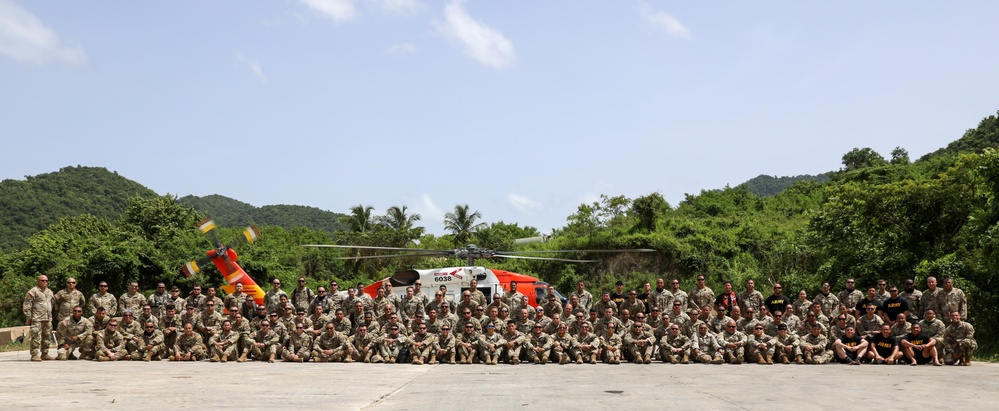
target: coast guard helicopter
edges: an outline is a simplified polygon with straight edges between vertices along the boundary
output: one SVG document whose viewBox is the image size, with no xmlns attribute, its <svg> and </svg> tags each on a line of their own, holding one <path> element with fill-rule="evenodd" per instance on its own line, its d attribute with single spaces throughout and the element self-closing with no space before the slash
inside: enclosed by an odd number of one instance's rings
<svg viewBox="0 0 999 411">
<path fill-rule="evenodd" d="M 235 242 L 229 245 L 225 245 L 219 241 L 215 230 L 216 224 L 209 216 L 198 222 L 198 230 L 202 233 L 208 235 L 215 248 L 207 251 L 205 257 L 186 263 L 182 269 L 183 274 L 188 277 L 200 272 L 202 266 L 210 262 L 214 264 L 226 280 L 228 284 L 219 288 L 229 294 L 235 292 L 235 284 L 239 283 L 243 284 L 243 292 L 253 298 L 258 305 L 264 305 L 265 292 L 255 282 L 237 263 L 238 256 L 232 247 L 246 243 L 252 243 L 259 238 L 260 233 L 255 225 L 248 226 L 242 231 L 243 236 L 238 238 Z"/>
</svg>

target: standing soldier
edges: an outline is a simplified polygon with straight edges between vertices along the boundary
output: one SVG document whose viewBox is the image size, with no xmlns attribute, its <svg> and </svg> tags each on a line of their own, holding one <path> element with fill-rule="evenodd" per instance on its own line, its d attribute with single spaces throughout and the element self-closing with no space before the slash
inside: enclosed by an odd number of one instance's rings
<svg viewBox="0 0 999 411">
<path fill-rule="evenodd" d="M 167 304 L 171 304 L 174 302 L 166 291 L 165 283 L 161 282 L 157 284 L 156 290 L 148 297 L 147 301 L 151 308 L 153 315 L 158 318 L 162 317 L 165 312 L 165 308 Z"/>
<path fill-rule="evenodd" d="M 76 289 L 77 283 L 76 279 L 72 278 L 68 278 L 66 288 L 56 293 L 53 299 L 53 305 L 57 312 L 55 318 L 58 324 L 74 314 L 74 308 L 78 306 L 84 306 L 86 302 L 84 295 Z M 57 329 L 57 336 L 61 331 Z M 58 339 L 61 340 L 61 335 Z"/>
<path fill-rule="evenodd" d="M 755 281 L 751 279 L 746 281 L 746 291 L 738 295 L 739 303 L 742 311 L 748 313 L 748 309 L 752 308 L 754 312 L 759 312 L 760 307 L 763 305 L 764 298 L 761 292 L 757 291 L 755 288 Z"/>
<path fill-rule="evenodd" d="M 221 315 L 226 307 L 223 300 L 217 296 L 217 292 L 214 286 L 207 289 L 207 294 L 202 304 L 199 308 L 201 311 L 205 311 L 205 306 L 210 302 L 214 303 L 213 307 L 215 312 Z"/>
<path fill-rule="evenodd" d="M 98 286 L 98 292 L 91 296 L 88 303 L 91 313 L 96 314 L 98 307 L 104 307 L 107 315 L 110 317 L 114 317 L 117 312 L 118 303 L 117 302 L 117 298 L 112 294 L 108 292 L 108 283 L 104 281 L 101 281 Z"/>
<path fill-rule="evenodd" d="M 93 325 L 87 318 L 83 317 L 83 307 L 79 305 L 72 309 L 71 315 L 59 323 L 60 345 L 58 351 L 57 359 L 61 360 L 74 359 L 73 351 L 78 348 L 80 351 L 80 359 L 91 359 L 93 346 Z"/>
<path fill-rule="evenodd" d="M 674 298 L 673 294 L 666 287 L 665 279 L 659 277 L 656 281 L 656 288 L 648 292 L 646 307 L 650 308 L 657 307 L 661 310 L 668 310 L 671 305 Z"/>
<path fill-rule="evenodd" d="M 200 309 L 204 306 L 206 298 L 202 293 L 202 287 L 199 285 L 195 285 L 189 295 L 186 299 L 186 305 L 192 305 L 196 309 Z"/>
<path fill-rule="evenodd" d="M 130 310 L 134 313 L 141 312 L 142 306 L 146 304 L 146 298 L 143 294 L 139 293 L 139 286 L 137 282 L 131 282 L 128 291 L 122 294 L 118 299 L 119 307 L 118 306 L 119 312 L 123 312 L 126 310 Z"/>
<path fill-rule="evenodd" d="M 31 361 L 53 360 L 48 354 L 49 342 L 52 327 L 53 293 L 48 287 L 48 277 L 41 274 L 37 279 L 37 286 L 28 291 L 22 305 L 22 310 L 26 318 L 26 325 L 30 326 L 29 337 L 29 344 L 31 355 Z M 39 349 L 42 353 L 39 358 Z"/>
<path fill-rule="evenodd" d="M 937 313 L 941 313 L 942 317 L 950 315 L 939 310 L 937 303 L 937 294 L 942 290 L 937 287 L 938 283 L 936 278 L 931 276 L 926 279 L 928 289 L 922 292 L 922 296 L 920 299 L 920 305 L 918 310 L 924 317 L 927 310 L 932 310 Z"/>
<path fill-rule="evenodd" d="M 488 303 L 484 293 L 477 288 L 478 283 L 476 279 L 471 279 L 469 290 L 471 294 L 471 299 L 476 302 L 480 306 L 485 307 Z M 416 288 L 416 297 L 421 298 L 425 304 L 429 298 L 420 290 L 421 282 L 417 281 L 415 284 Z"/>
<path fill-rule="evenodd" d="M 845 305 L 855 317 L 858 317 L 864 313 L 857 313 L 855 308 L 864 296 L 862 292 L 855 288 L 855 280 L 852 278 L 848 278 L 845 283 L 845 289 L 839 293 L 837 297 L 839 300 L 841 305 Z"/>
<path fill-rule="evenodd" d="M 922 296 L 922 292 L 914 288 L 914 279 L 906 279 L 904 283 L 904 290 L 898 295 L 907 300 L 910 309 L 907 320 L 909 323 L 914 324 L 918 323 L 923 317 L 923 313 L 919 308 L 921 303 L 920 300 Z"/>
<path fill-rule="evenodd" d="M 304 310 L 308 310 L 309 305 L 316 296 L 316 293 L 310 288 L 307 285 L 306 279 L 303 276 L 298 279 L 298 287 L 294 290 L 292 292 L 290 299 L 291 303 L 296 309 L 300 308 Z"/>
<path fill-rule="evenodd" d="M 967 300 L 964 291 L 954 287 L 954 283 L 953 278 L 945 278 L 943 285 L 943 289 L 937 293 L 937 306 L 940 312 L 947 314 L 958 312 L 962 321 L 967 321 Z M 946 317 L 941 319 L 947 324 L 949 318 L 952 322 L 952 316 Z"/>
<path fill-rule="evenodd" d="M 329 285 L 329 289 L 327 295 L 328 305 L 324 311 L 327 313 L 338 308 L 344 308 L 345 311 L 349 311 L 350 307 L 345 305 L 345 297 L 339 294 L 338 283 L 336 280 L 331 280 Z"/>
<path fill-rule="evenodd" d="M 812 299 L 813 303 L 820 303 L 822 313 L 826 316 L 831 318 L 835 314 L 838 309 L 840 302 L 837 296 L 831 294 L 831 284 L 825 281 L 822 285 L 821 292 Z"/>
<path fill-rule="evenodd" d="M 510 281 L 509 291 L 503 297 L 503 302 L 511 308 L 511 313 L 515 309 L 519 310 L 523 294 L 517 291 L 518 282 L 514 281 Z"/>
<path fill-rule="evenodd" d="M 230 307 L 234 306 L 234 305 L 240 309 L 245 305 L 247 298 L 251 298 L 247 294 L 242 291 L 244 287 L 242 283 L 236 283 L 234 292 L 226 296 L 224 300 L 224 307 Z"/>
<path fill-rule="evenodd" d="M 581 309 L 585 312 L 593 307 L 593 297 L 591 293 L 585 289 L 585 282 L 581 280 L 576 283 L 576 290 L 569 296 L 577 296 L 579 303 L 577 307 Z"/>
<path fill-rule="evenodd" d="M 137 350 L 132 353 L 132 360 L 137 361 L 141 359 L 147 362 L 154 360 L 158 361 L 162 359 L 163 352 L 165 352 L 164 337 L 161 331 L 157 329 L 155 324 L 151 321 L 146 321 L 143 328 L 143 332 L 139 334 L 140 339 Z"/>
<path fill-rule="evenodd" d="M 283 294 L 287 298 L 287 294 L 281 289 L 281 283 L 280 279 L 274 278 L 272 282 L 273 288 L 265 293 L 264 301 L 266 310 L 268 313 L 273 312 L 280 312 L 280 298 Z"/>
</svg>

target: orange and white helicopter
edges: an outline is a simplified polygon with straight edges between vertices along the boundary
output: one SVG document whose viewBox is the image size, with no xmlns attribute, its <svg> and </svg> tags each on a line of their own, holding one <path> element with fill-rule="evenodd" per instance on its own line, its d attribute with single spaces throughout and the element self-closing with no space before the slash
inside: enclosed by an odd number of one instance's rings
<svg viewBox="0 0 999 411">
<path fill-rule="evenodd" d="M 198 230 L 204 234 L 208 234 L 215 248 L 207 251 L 205 256 L 198 260 L 187 262 L 181 271 L 187 278 L 200 272 L 202 266 L 210 262 L 216 266 L 228 283 L 219 288 L 229 294 L 234 293 L 236 283 L 243 284 L 243 293 L 252 297 L 259 306 L 264 304 L 265 291 L 260 288 L 255 282 L 237 263 L 238 256 L 232 247 L 243 243 L 252 243 L 259 238 L 260 233 L 255 225 L 248 226 L 242 231 L 243 237 L 237 239 L 233 244 L 225 245 L 218 240 L 215 230 L 217 224 L 210 218 L 206 217 L 198 223 Z"/>
<path fill-rule="evenodd" d="M 517 291 L 527 296 L 531 306 L 536 307 L 545 301 L 550 292 L 562 301 L 566 298 L 546 282 L 532 276 L 474 265 L 475 260 L 481 258 L 500 258 L 527 259 L 584 263 L 597 261 L 574 259 L 528 256 L 523 254 L 634 252 L 655 252 L 650 249 L 600 250 L 501 251 L 480 248 L 474 245 L 449 250 L 364 246 L 307 244 L 303 247 L 315 247 L 401 252 L 407 254 L 377 255 L 337 258 L 346 260 L 376 258 L 415 257 L 455 257 L 467 259 L 468 266 L 463 266 L 417 270 L 413 269 L 400 271 L 391 276 L 364 287 L 364 292 L 372 297 L 377 297 L 377 290 L 387 284 L 393 285 L 393 293 L 401 296 L 405 295 L 407 287 L 420 280 L 432 296 L 442 285 L 446 289 L 445 294 L 457 301 L 463 291 L 469 289 L 473 279 L 477 281 L 477 289 L 483 293 L 488 301 L 492 301 L 493 295 L 503 295 L 509 292 L 512 281 L 517 283 Z"/>
</svg>

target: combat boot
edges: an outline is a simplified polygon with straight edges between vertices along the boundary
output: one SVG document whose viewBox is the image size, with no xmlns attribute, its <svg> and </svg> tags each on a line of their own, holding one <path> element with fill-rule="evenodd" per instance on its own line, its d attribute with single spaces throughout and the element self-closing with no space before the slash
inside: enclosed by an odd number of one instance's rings
<svg viewBox="0 0 999 411">
<path fill-rule="evenodd" d="M 716 364 L 716 365 L 725 363 L 722 357 L 718 355 L 717 354 L 711 362 L 711 364 Z"/>
<path fill-rule="evenodd" d="M 965 366 L 969 366 L 971 365 L 972 355 L 970 352 L 964 354 L 961 363 L 961 365 Z"/>
<path fill-rule="evenodd" d="M 452 351 L 450 354 L 449 360 L 449 364 L 455 364 L 455 353 Z"/>
<path fill-rule="evenodd" d="M 413 365 L 423 365 L 424 363 L 421 357 L 414 357 L 413 361 L 412 362 Z"/>
<path fill-rule="evenodd" d="M 351 363 L 354 361 L 352 357 L 353 356 L 349 354 L 344 358 L 343 362 L 346 363 Z M 298 362 L 302 362 L 300 357 L 300 361 Z"/>
<path fill-rule="evenodd" d="M 576 357 L 576 364 L 582 364 L 583 362 L 582 356 L 581 354 L 577 354 Z"/>
<path fill-rule="evenodd" d="M 41 360 L 43 361 L 47 361 L 54 360 L 53 356 L 52 358 L 47 352 L 43 354 L 42 353 Z"/>
<path fill-rule="evenodd" d="M 468 364 L 468 359 L 466 355 L 462 354 L 460 357 L 459 362 L 462 364 Z M 452 361 L 453 359 L 453 353 L 452 355 Z"/>
<path fill-rule="evenodd" d="M 244 351 L 239 357 L 237 360 L 238 363 L 241 363 L 246 362 L 247 358 L 247 352 Z"/>
<path fill-rule="evenodd" d="M 685 353 L 680 363 L 684 364 L 688 364 L 690 363 L 689 358 L 689 354 L 687 354 Z"/>
<path fill-rule="evenodd" d="M 736 356 L 733 355 L 734 359 L 733 364 L 737 364 L 735 365 L 741 364 L 744 362 L 744 358 L 742 355 Z"/>
<path fill-rule="evenodd" d="M 369 351 L 366 355 L 363 361 L 365 363 L 369 363 L 371 362 L 372 352 Z"/>
<path fill-rule="evenodd" d="M 767 366 L 768 365 L 773 365 L 773 354 L 767 354 L 765 358 Z"/>
<path fill-rule="evenodd" d="M 151 351 L 147 353 L 144 359 L 145 362 L 150 362 L 152 359 L 152 351 Z"/>
<path fill-rule="evenodd" d="M 42 361 L 38 354 L 33 354 L 30 360 L 34 362 L 38 362 Z"/>
<path fill-rule="evenodd" d="M 590 360 L 590 364 L 596 364 L 597 360 L 597 353 L 593 352 L 595 353 L 591 353 Z"/>
<path fill-rule="evenodd" d="M 804 356 L 804 363 L 808 364 L 812 364 L 813 363 L 812 354 L 811 352 L 807 352 Z"/>
<path fill-rule="evenodd" d="M 672 364 L 676 364 L 680 362 L 679 361 L 676 356 L 676 355 L 671 354 L 667 354 L 666 357 L 664 360 L 665 363 L 667 361 Z"/>
<path fill-rule="evenodd" d="M 430 359 L 429 363 L 430 365 L 434 365 L 437 364 L 436 353 L 432 353 Z"/>
<path fill-rule="evenodd" d="M 275 361 L 275 354 L 273 353 L 271 353 L 268 360 L 269 363 L 274 363 Z"/>
<path fill-rule="evenodd" d="M 228 360 L 229 355 L 224 355 L 220 357 L 220 362 L 222 363 L 226 363 Z"/>
<path fill-rule="evenodd" d="M 211 358 L 210 357 L 210 362 L 215 363 L 215 362 L 219 362 L 219 358 L 218 354 L 213 354 Z"/>
<path fill-rule="evenodd" d="M 757 359 L 757 363 L 762 365 L 766 364 L 766 361 L 761 353 L 756 353 L 755 356 L 756 361 Z"/>
<path fill-rule="evenodd" d="M 795 359 L 795 363 L 798 364 L 804 364 L 804 362 L 801 355 L 799 354 L 800 355 L 796 355 Z"/>
<path fill-rule="evenodd" d="M 787 355 L 783 355 L 782 358 L 783 358 L 781 362 L 783 363 L 781 364 L 790 364 L 790 360 L 788 356 Z"/>
</svg>

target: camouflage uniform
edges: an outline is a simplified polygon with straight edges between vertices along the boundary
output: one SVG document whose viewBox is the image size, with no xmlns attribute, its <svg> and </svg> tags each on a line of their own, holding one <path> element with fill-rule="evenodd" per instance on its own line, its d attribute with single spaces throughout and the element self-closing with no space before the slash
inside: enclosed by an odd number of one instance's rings
<svg viewBox="0 0 999 411">
<path fill-rule="evenodd" d="M 533 362 L 536 364 L 546 364 L 549 359 L 553 342 L 551 336 L 543 332 L 537 333 L 530 333 L 527 337 L 527 341 L 524 347 L 525 356 L 527 361 Z"/>
<path fill-rule="evenodd" d="M 921 302 L 922 292 L 914 289 L 911 293 L 904 290 L 900 290 L 899 297 L 903 298 L 907 301 L 910 308 L 907 321 L 913 324 L 918 323 L 923 317 L 923 312 L 919 309 Z"/>
<path fill-rule="evenodd" d="M 413 297 L 406 296 L 402 301 L 402 316 L 405 318 L 410 319 L 417 315 L 418 312 L 423 312 L 424 305 L 424 301 L 418 298 L 414 295 Z"/>
<path fill-rule="evenodd" d="M 687 364 L 689 361 L 689 353 L 692 343 L 689 337 L 680 332 L 675 335 L 671 334 L 667 334 L 659 340 L 659 358 L 664 362 L 669 362 L 674 364 L 679 363 Z"/>
<path fill-rule="evenodd" d="M 467 364 L 476 363 L 475 359 L 479 349 L 479 333 L 477 332 L 478 328 L 473 328 L 472 332 L 465 332 L 464 329 L 458 335 L 456 343 L 459 362 L 463 364 Z"/>
<path fill-rule="evenodd" d="M 911 328 L 911 324 L 907 322 L 903 321 L 897 321 L 895 325 L 891 329 L 891 335 L 895 337 L 900 340 L 903 337 L 909 334 Z"/>
<path fill-rule="evenodd" d="M 775 340 L 774 338 L 762 333 L 757 336 L 755 332 L 749 334 L 746 341 L 746 345 L 748 348 L 748 357 L 751 361 L 755 361 L 760 364 L 772 364 L 775 347 Z"/>
<path fill-rule="evenodd" d="M 833 295 L 832 293 L 824 294 L 820 292 L 820 293 L 813 298 L 812 302 L 821 304 L 822 315 L 829 316 L 837 312 L 840 302 L 837 296 Z"/>
<path fill-rule="evenodd" d="M 671 291 L 672 295 L 672 304 L 678 301 L 681 302 L 681 307 L 687 307 L 690 303 L 690 299 L 687 293 L 681 290 Z M 667 307 L 662 307 L 663 311 L 667 310 Z"/>
<path fill-rule="evenodd" d="M 447 362 L 451 364 L 455 364 L 456 346 L 456 342 L 457 340 L 452 332 L 449 332 L 446 337 L 442 334 L 437 334 L 435 337 L 431 347 L 431 357 L 430 364 L 435 364 L 438 360 L 442 363 Z"/>
<path fill-rule="evenodd" d="M 925 319 L 921 320 L 919 323 L 922 332 L 934 339 L 937 340 L 938 350 L 943 350 L 944 334 L 946 326 L 939 318 L 934 318 L 932 322 Z"/>
<path fill-rule="evenodd" d="M 623 341 L 621 336 L 616 333 L 610 333 L 604 332 L 600 337 L 601 352 L 602 352 L 601 356 L 603 361 L 608 364 L 620 364 L 621 358 Z"/>
<path fill-rule="evenodd" d="M 864 294 L 858 289 L 850 290 L 845 289 L 838 294 L 837 298 L 840 302 L 841 305 L 845 305 L 847 308 L 852 309 L 864 298 Z"/>
<path fill-rule="evenodd" d="M 832 358 L 835 353 L 828 349 L 828 339 L 824 334 L 814 335 L 810 333 L 806 336 L 800 339 L 799 345 L 804 356 L 804 361 L 809 364 L 827 364 Z"/>
<path fill-rule="evenodd" d="M 308 311 L 312 300 L 316 297 L 316 293 L 312 289 L 305 286 L 294 289 L 289 297 L 289 301 L 295 309 L 302 309 Z"/>
<path fill-rule="evenodd" d="M 774 357 L 774 361 L 778 361 L 788 365 L 793 360 L 798 360 L 801 356 L 800 340 L 797 335 L 789 332 L 783 337 L 778 334 L 773 340 L 775 346 Z"/>
<path fill-rule="evenodd" d="M 224 300 L 224 307 L 227 309 L 235 305 L 241 309 L 245 305 L 246 299 L 250 297 L 244 292 L 238 293 L 234 293 L 227 295 Z"/>
<path fill-rule="evenodd" d="M 58 326 L 59 330 L 60 340 L 57 359 L 63 360 L 70 359 L 75 359 L 72 354 L 75 349 L 80 349 L 80 359 L 91 359 L 94 345 L 93 331 L 93 322 L 82 316 L 79 320 L 74 319 L 72 315 L 61 321 Z"/>
<path fill-rule="evenodd" d="M 267 313 L 274 312 L 279 312 L 280 298 L 283 294 L 287 298 L 287 293 L 280 289 L 276 291 L 272 289 L 265 293 L 264 301 Z"/>
<path fill-rule="evenodd" d="M 695 332 L 695 329 L 691 328 L 692 322 L 689 316 L 685 313 L 681 311 L 679 314 L 675 313 L 672 309 L 669 312 L 670 323 L 679 325 L 681 329 L 680 332 L 685 335 L 690 336 Z"/>
<path fill-rule="evenodd" d="M 377 338 L 376 335 L 369 332 L 365 332 L 364 336 L 359 333 L 353 335 L 348 338 L 348 348 L 349 356 L 352 361 L 357 361 L 370 362 L 370 358 L 374 354 L 375 350 L 374 350 Z"/>
<path fill-rule="evenodd" d="M 627 351 L 630 361 L 634 363 L 643 363 L 647 364 L 651 362 L 656 339 L 651 331 L 640 329 L 636 330 L 633 328 L 626 333 L 623 339 L 623 346 Z"/>
<path fill-rule="evenodd" d="M 221 315 L 214 311 L 205 310 L 199 317 L 199 320 L 196 328 L 203 335 L 203 340 L 210 341 L 212 336 L 221 331 L 222 323 L 224 319 Z"/>
<path fill-rule="evenodd" d="M 721 346 L 721 353 L 724 360 L 732 364 L 740 364 L 744 361 L 745 355 L 745 350 L 747 339 L 746 335 L 736 330 L 731 333 L 727 330 L 718 334 L 718 341 Z M 730 344 L 736 346 L 732 347 L 729 347 Z"/>
<path fill-rule="evenodd" d="M 73 315 L 73 309 L 77 306 L 84 307 L 86 304 L 86 300 L 83 294 L 78 290 L 68 291 L 68 289 L 63 289 L 54 295 L 53 301 L 52 303 L 57 312 L 55 319 L 60 322 Z"/>
<path fill-rule="evenodd" d="M 580 294 L 578 290 L 573 292 L 570 296 L 576 296 L 578 299 L 580 307 L 584 312 L 588 312 L 593 306 L 593 297 L 590 292 L 585 290 Z"/>
<path fill-rule="evenodd" d="M 118 311 L 123 313 L 126 310 L 131 310 L 135 313 L 141 312 L 142 306 L 146 304 L 146 297 L 142 294 L 138 292 L 133 293 L 127 292 L 121 295 L 118 299 Z"/>
<path fill-rule="evenodd" d="M 740 307 L 743 313 L 747 312 L 747 308 L 752 308 L 755 313 L 759 312 L 760 308 L 763 304 L 764 298 L 761 292 L 754 290 L 751 292 L 748 290 L 738 294 L 738 299 Z"/>
<path fill-rule="evenodd" d="M 937 295 L 937 306 L 939 307 L 938 316 L 945 324 L 950 324 L 950 314 L 955 311 L 960 313 L 961 321 L 967 321 L 967 301 L 963 290 L 955 287 L 948 291 L 941 289 Z"/>
<path fill-rule="evenodd" d="M 722 364 L 724 361 L 720 354 L 721 346 L 718 341 L 716 335 L 708 332 L 703 335 L 696 331 L 691 339 L 691 351 L 694 356 L 695 361 L 703 363 Z"/>
<path fill-rule="evenodd" d="M 173 348 L 176 342 L 178 334 L 182 333 L 182 327 L 183 325 L 180 320 L 180 316 L 175 314 L 172 318 L 167 318 L 165 315 L 158 324 L 158 326 L 164 336 L 164 342 L 167 352 L 165 355 L 168 357 L 173 354 Z"/>
<path fill-rule="evenodd" d="M 480 357 L 487 365 L 489 364 L 496 365 L 503 350 L 503 345 L 506 341 L 500 333 L 495 332 L 491 335 L 488 333 L 483 333 L 479 338 Z"/>
<path fill-rule="evenodd" d="M 555 356 L 552 360 L 564 364 L 576 359 L 578 363 L 582 363 L 582 359 L 579 355 L 575 338 L 566 332 L 561 335 L 557 332 L 551 335 L 550 333 L 552 345 L 551 353 Z"/>
<path fill-rule="evenodd" d="M 107 329 L 100 331 L 97 335 L 95 345 L 96 356 L 99 361 L 111 361 L 120 360 L 128 358 L 124 351 L 124 340 L 121 334 L 114 330 Z"/>
<path fill-rule="evenodd" d="M 393 337 L 389 332 L 377 339 L 378 354 L 372 357 L 371 362 L 378 363 L 382 362 L 395 363 L 403 352 L 403 348 L 408 344 L 409 338 L 404 335 L 400 332 L 397 336 Z"/>
<path fill-rule="evenodd" d="M 711 288 L 706 286 L 702 288 L 693 288 L 689 294 L 689 298 L 690 308 L 700 308 L 706 305 L 713 305 L 715 298 L 715 294 Z"/>
<path fill-rule="evenodd" d="M 117 308 L 118 306 L 116 297 L 110 293 L 106 293 L 102 295 L 99 293 L 95 293 L 90 298 L 88 303 L 91 313 L 97 313 L 97 307 L 104 307 L 108 316 L 113 318 L 117 312 Z"/>
<path fill-rule="evenodd" d="M 129 321 L 122 319 L 119 323 L 118 330 L 125 342 L 125 349 L 129 356 L 138 349 L 139 336 L 143 331 L 142 325 L 137 321 L 133 320 Z"/>
<path fill-rule="evenodd" d="M 192 361 L 199 361 L 205 359 L 207 355 L 207 349 L 203 342 L 202 336 L 196 332 L 191 334 L 190 336 L 182 332 L 177 338 L 174 348 L 174 353 L 176 360 L 181 361 L 189 353 Z"/>
<path fill-rule="evenodd" d="M 970 364 L 972 354 L 979 347 L 974 337 L 974 327 L 969 323 L 965 321 L 961 321 L 960 323 L 952 322 L 947 327 L 944 333 L 944 346 L 947 353 L 946 358 L 948 364 L 952 364 L 957 361 L 952 358 L 956 357 L 959 358 L 962 364 Z"/>
<path fill-rule="evenodd" d="M 936 314 L 938 318 L 943 315 L 948 315 L 950 314 L 941 313 L 938 306 L 937 296 L 944 290 L 938 286 L 935 290 L 930 290 L 928 289 L 922 292 L 922 296 L 920 300 L 919 310 L 920 318 L 925 318 L 925 312 L 928 310 L 933 310 Z"/>
<path fill-rule="evenodd" d="M 596 310 L 601 319 L 603 318 L 606 308 L 610 307 L 614 316 L 617 317 L 619 312 L 617 305 L 614 301 L 610 300 L 606 302 L 600 300 L 595 303 L 595 305 L 591 308 Z"/>
<path fill-rule="evenodd" d="M 858 318 L 856 329 L 857 335 L 864 337 L 880 333 L 881 326 L 884 322 L 880 316 L 875 315 L 871 317 L 865 315 Z"/>
<path fill-rule="evenodd" d="M 595 364 L 597 360 L 602 347 L 601 339 L 595 334 L 589 331 L 585 336 L 581 333 L 575 336 L 576 342 L 575 350 L 582 359 L 592 364 Z"/>
<path fill-rule="evenodd" d="M 424 331 L 423 333 L 415 332 L 408 340 L 408 344 L 413 364 L 421 365 L 429 361 L 432 351 L 435 335 Z"/>
<path fill-rule="evenodd" d="M 471 294 L 471 300 L 479 304 L 479 306 L 485 307 L 488 303 L 484 293 L 475 288 L 469 290 Z M 429 297 L 421 292 L 414 295 L 418 298 L 422 296 L 421 300 L 422 300 L 424 304 L 428 301 Z"/>
<path fill-rule="evenodd" d="M 662 291 L 655 289 L 651 292 L 648 298 L 649 300 L 649 305 L 652 305 L 658 307 L 663 311 L 665 311 L 672 307 L 672 303 L 674 299 L 674 295 L 669 290 L 664 288 Z"/>
<path fill-rule="evenodd" d="M 280 337 L 278 333 L 273 330 L 260 330 L 254 333 L 253 340 L 254 344 L 251 346 L 250 353 L 253 359 L 260 361 L 266 359 L 271 362 L 273 362 L 278 350 L 280 343 Z M 263 344 L 262 348 L 255 344 Z"/>
<path fill-rule="evenodd" d="M 635 314 L 642 313 L 646 312 L 646 308 L 644 303 L 640 300 L 636 299 L 633 303 L 630 298 L 623 302 L 620 306 L 620 310 L 628 310 L 633 317 Z"/>
<path fill-rule="evenodd" d="M 726 315 L 718 316 L 712 316 L 707 322 L 709 331 L 717 334 L 718 333 L 724 332 L 727 323 L 734 320 Z M 724 311 L 719 312 L 724 314 Z"/>
<path fill-rule="evenodd" d="M 36 286 L 27 292 L 22 305 L 22 310 L 26 318 L 30 321 L 29 342 L 30 351 L 33 361 L 39 354 L 39 349 L 43 358 L 49 360 L 48 354 L 49 342 L 52 324 L 52 314 L 53 308 L 52 304 L 54 296 L 51 290 L 47 288 L 43 290 Z"/>
<path fill-rule="evenodd" d="M 297 331 L 289 334 L 285 342 L 284 348 L 282 351 L 282 359 L 285 361 L 293 361 L 291 355 L 297 355 L 298 359 L 297 362 L 308 362 L 314 347 L 314 341 L 312 335 L 304 331 L 299 334 Z"/>
<path fill-rule="evenodd" d="M 528 344 L 528 336 L 517 329 L 512 332 L 507 328 L 504 331 L 502 336 L 505 342 L 504 344 L 502 356 L 509 363 L 515 365 L 519 364 L 521 360 L 523 348 Z"/>
<path fill-rule="evenodd" d="M 156 329 L 149 333 L 143 332 L 138 335 L 140 339 L 137 349 L 131 354 L 133 360 L 137 361 L 140 360 L 150 361 L 155 360 L 161 360 L 165 351 L 164 336 L 160 330 Z"/>
</svg>

